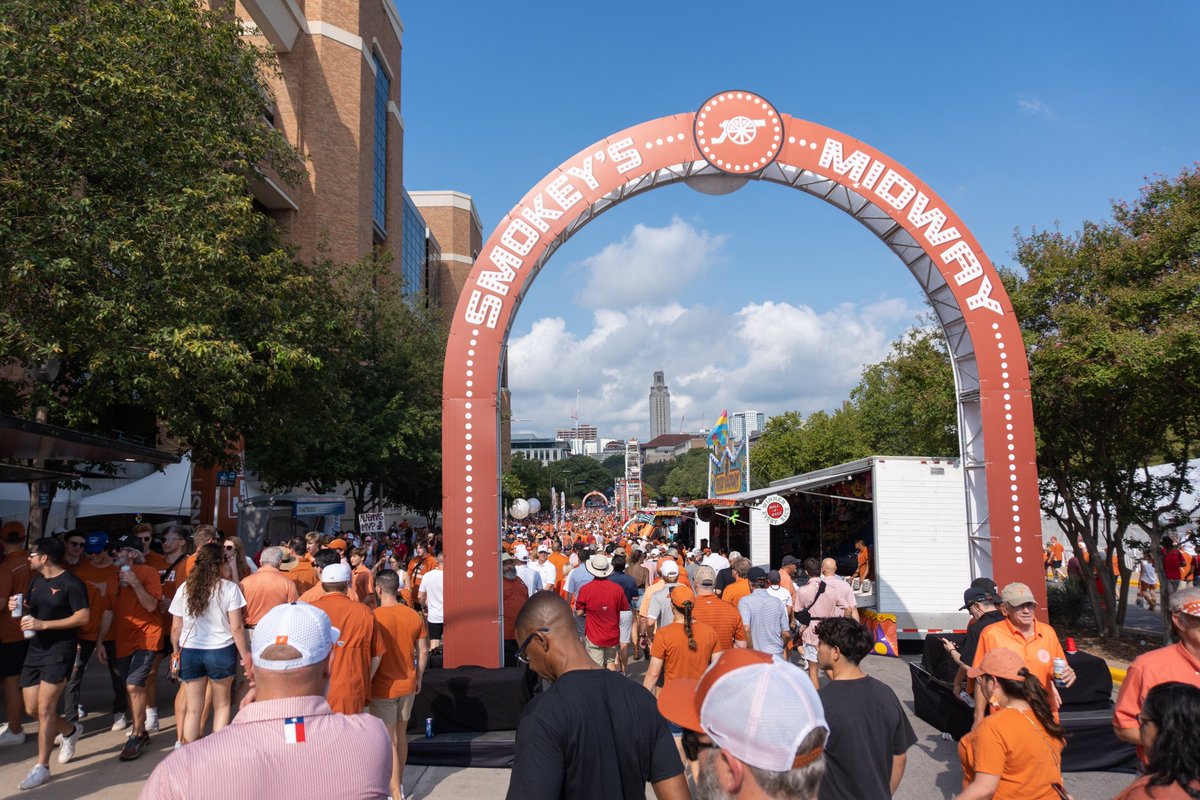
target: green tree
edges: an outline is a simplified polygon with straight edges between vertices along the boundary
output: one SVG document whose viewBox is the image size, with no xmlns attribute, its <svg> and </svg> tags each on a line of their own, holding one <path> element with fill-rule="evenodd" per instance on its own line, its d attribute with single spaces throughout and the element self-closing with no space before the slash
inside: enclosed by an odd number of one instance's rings
<svg viewBox="0 0 1200 800">
<path fill-rule="evenodd" d="M 559 492 L 565 491 L 569 502 L 576 503 L 590 491 L 602 491 L 611 490 L 613 486 L 612 476 L 593 458 L 583 455 L 577 455 L 566 459 L 552 463 L 548 469 L 551 482 Z"/>
<path fill-rule="evenodd" d="M 788 412 L 768 419 L 762 436 L 751 450 L 751 483 L 756 488 L 764 487 L 773 481 L 857 459 L 872 454 L 870 441 L 861 424 L 861 415 L 848 401 L 831 414 L 823 411 L 814 412 L 805 419 L 797 412 Z"/>
<path fill-rule="evenodd" d="M 295 385 L 296 374 L 321 366 L 315 345 L 332 330 L 322 311 L 326 279 L 282 247 L 275 222 L 254 210 L 248 183 L 258 168 L 271 168 L 290 181 L 301 175 L 301 162 L 282 136 L 263 121 L 265 55 L 245 44 L 237 17 L 224 11 L 207 12 L 192 0 L 136 3 L 109 1 L 24 0 L 0 5 L 0 227 L 0 362 L 19 368 L 55 360 L 62 364 L 56 380 L 26 401 L 11 383 L 0 394 L 8 410 L 28 414 L 27 401 L 48 407 L 50 421 L 92 430 L 137 418 L 152 438 L 158 425 L 203 463 L 222 459 L 268 391 Z"/>
<path fill-rule="evenodd" d="M 1186 464 L 1200 435 L 1200 170 L 1191 170 L 1172 180 L 1154 179 L 1133 203 L 1115 203 L 1111 221 L 1085 223 L 1080 233 L 1036 232 L 1018 239 L 1018 260 L 1026 272 L 1004 276 L 1024 333 L 1030 361 L 1043 506 L 1063 526 L 1082 565 L 1093 610 L 1104 635 L 1115 636 L 1124 616 L 1129 570 L 1124 564 L 1124 539 L 1132 525 L 1156 538 L 1195 510 L 1180 507 L 1180 498 L 1189 486 Z M 1113 579 L 1107 555 L 1115 551 L 1120 561 L 1120 587 Z M 1154 477 L 1148 467 L 1165 462 L 1169 475 Z M 1101 578 L 1098 591 L 1093 571 Z"/>
<path fill-rule="evenodd" d="M 684 500 L 708 497 L 708 448 L 696 448 L 688 451 L 672 462 L 672 467 L 662 487 L 662 494 L 668 503 L 673 496 Z"/>
<path fill-rule="evenodd" d="M 356 264 L 323 266 L 335 278 L 327 299 L 338 328 L 321 349 L 321 369 L 309 372 L 303 392 L 285 391 L 265 404 L 267 416 L 256 418 L 249 427 L 246 446 L 252 464 L 272 488 L 308 487 L 311 491 L 326 492 L 346 483 L 359 511 L 375 509 L 386 505 L 405 506 L 432 517 L 441 506 L 440 458 L 441 375 L 446 335 L 440 322 L 423 304 L 406 302 L 400 284 L 388 273 L 386 256 Z"/>
<path fill-rule="evenodd" d="M 528 498 L 533 497 L 538 499 L 548 510 L 551 504 L 550 491 L 552 487 L 551 476 L 549 469 L 536 460 L 528 459 L 522 452 L 513 456 L 510 472 L 514 480 L 520 484 L 520 492 L 510 495 L 511 500 L 519 497 Z M 563 487 L 554 486 L 555 491 L 561 491 Z"/>
<path fill-rule="evenodd" d="M 625 473 L 625 457 L 624 453 L 619 453 L 607 457 L 601 462 L 602 466 L 609 474 L 612 478 L 623 477 Z"/>
<path fill-rule="evenodd" d="M 902 338 L 893 343 L 891 351 L 884 361 L 866 367 L 858 385 L 851 391 L 851 399 L 861 428 L 873 454 L 946 456 L 959 454 L 954 380 L 946 341 L 940 329 L 930 326 L 911 328 Z"/>
</svg>

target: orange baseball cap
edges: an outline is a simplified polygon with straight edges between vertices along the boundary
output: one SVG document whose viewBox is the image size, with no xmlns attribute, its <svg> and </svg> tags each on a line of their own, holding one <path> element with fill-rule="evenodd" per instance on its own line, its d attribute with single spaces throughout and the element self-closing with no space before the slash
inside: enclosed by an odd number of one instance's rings
<svg viewBox="0 0 1200 800">
<path fill-rule="evenodd" d="M 347 543 L 344 539 L 336 538 L 330 542 L 328 546 L 333 549 L 336 549 L 344 551 L 347 549 Z"/>
<path fill-rule="evenodd" d="M 979 667 L 968 669 L 967 673 L 970 678 L 977 678 L 985 674 L 995 677 L 1018 681 L 1024 680 L 1024 676 L 1019 673 L 1025 666 L 1022 657 L 1014 651 L 1006 648 L 998 648 L 988 651 L 980 662 Z"/>
<path fill-rule="evenodd" d="M 692 589 L 685 585 L 679 584 L 670 590 L 670 599 L 673 605 L 677 606 L 681 606 L 686 602 L 692 602 L 694 605 L 696 597 Z"/>
<path fill-rule="evenodd" d="M 684 728 L 707 735 L 720 747 L 747 764 L 772 772 L 786 772 L 815 761 L 823 752 L 823 745 L 800 753 L 800 745 L 817 727 L 829 732 L 821 701 L 806 674 L 789 664 L 757 651 L 734 648 L 723 652 L 719 659 L 698 679 L 674 679 L 665 683 L 657 701 L 659 711 L 668 720 Z"/>
</svg>

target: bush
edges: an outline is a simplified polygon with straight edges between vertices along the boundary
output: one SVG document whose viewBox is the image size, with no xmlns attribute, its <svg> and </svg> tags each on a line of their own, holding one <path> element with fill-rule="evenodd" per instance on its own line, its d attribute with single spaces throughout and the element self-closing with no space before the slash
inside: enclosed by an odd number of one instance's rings
<svg viewBox="0 0 1200 800">
<path fill-rule="evenodd" d="M 1076 580 L 1068 580 L 1064 582 L 1050 583 L 1047 588 L 1048 602 L 1048 614 L 1051 625 L 1058 629 L 1065 628 L 1076 628 L 1083 622 L 1091 622 L 1092 611 L 1086 589 L 1082 583 Z"/>
</svg>

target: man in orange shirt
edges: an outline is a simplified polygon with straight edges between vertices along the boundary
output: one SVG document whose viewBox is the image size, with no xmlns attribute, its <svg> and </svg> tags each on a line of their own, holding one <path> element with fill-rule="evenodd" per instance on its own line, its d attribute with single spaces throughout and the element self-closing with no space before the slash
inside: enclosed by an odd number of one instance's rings
<svg viewBox="0 0 1200 800">
<path fill-rule="evenodd" d="M 384 653 L 371 684 L 370 714 L 380 719 L 388 729 L 393 744 L 393 762 L 391 782 L 391 797 L 404 798 L 402 779 L 408 751 L 407 728 L 415 698 L 421 689 L 421 681 L 428 661 L 429 639 L 422 616 L 398 601 L 399 577 L 394 570 L 383 570 L 376 576 L 374 588 L 378 605 L 373 614 L 384 643 Z"/>
<path fill-rule="evenodd" d="M 299 597 L 295 582 L 278 569 L 284 556 L 280 547 L 268 547 L 260 554 L 260 570 L 246 577 L 240 584 L 246 600 L 246 606 L 244 613 L 246 630 L 252 630 L 267 612 L 278 605 L 297 601 Z"/>
<path fill-rule="evenodd" d="M 427 552 L 426 544 L 417 540 L 414 544 L 414 556 L 410 560 L 406 570 L 409 577 L 408 583 L 412 596 L 416 599 L 420 594 L 420 583 L 424 574 L 436 568 L 438 563 L 436 557 Z"/>
<path fill-rule="evenodd" d="M 281 571 L 293 580 L 299 593 L 303 594 L 318 583 L 317 577 L 311 558 L 307 553 L 305 539 L 301 537 L 294 537 L 279 546 L 286 549 L 284 555 L 284 560 L 281 564 Z"/>
<path fill-rule="evenodd" d="M 78 722 L 82 679 L 92 653 L 97 649 L 99 632 L 103 628 L 111 632 L 102 643 L 113 692 L 113 730 L 122 730 L 128 726 L 128 699 L 121 674 L 116 670 L 115 642 L 112 636 L 112 605 L 118 590 L 119 568 L 107 551 L 108 535 L 102 532 L 88 534 L 85 541 L 84 559 L 73 573 L 86 585 L 89 603 L 89 623 L 78 630 L 78 649 L 73 669 L 64 693 L 64 718 L 69 722 Z"/>
<path fill-rule="evenodd" d="M 1169 682 L 1180 682 L 1200 687 L 1200 588 L 1191 587 L 1171 594 L 1170 601 L 1171 620 L 1179 641 L 1174 644 L 1145 653 L 1138 657 L 1129 668 L 1119 693 L 1114 712 L 1113 725 L 1117 738 L 1137 746 L 1139 758 L 1146 762 L 1145 744 L 1140 713 L 1147 694 L 1154 686 Z"/>
<path fill-rule="evenodd" d="M 1021 656 L 1029 672 L 1039 679 L 1046 691 L 1056 715 L 1060 702 L 1053 676 L 1053 659 L 1066 659 L 1054 628 L 1036 619 L 1037 602 L 1026 584 L 1010 583 L 1001 590 L 1002 610 L 1007 619 L 987 626 L 981 633 L 972 666 L 978 668 L 984 657 L 991 649 L 1008 648 Z M 989 700 L 983 696 L 982 682 L 977 681 L 975 687 L 975 724 L 982 720 Z M 1067 665 L 1064 676 L 1065 686 L 1070 686 L 1077 680 L 1074 671 Z"/>
<path fill-rule="evenodd" d="M 163 555 L 152 550 L 150 546 L 153 540 L 153 526 L 148 523 L 140 523 L 135 525 L 131 533 L 140 541 L 145 555 L 144 563 L 162 572 L 166 568 L 167 563 Z"/>
<path fill-rule="evenodd" d="M 852 577 L 862 580 L 868 579 L 869 575 L 869 570 L 870 552 L 864 540 L 860 539 L 855 541 L 855 548 L 857 552 L 857 567 L 855 572 Z"/>
<path fill-rule="evenodd" d="M 0 561 L 0 676 L 2 680 L 7 722 L 0 734 L 0 746 L 22 745 L 25 740 L 21 716 L 24 699 L 18 682 L 29 646 L 20 627 L 21 619 L 12 617 L 7 611 L 8 598 L 15 594 L 27 596 L 31 578 L 28 554 L 25 549 L 26 533 L 23 524 L 10 520 L 0 530 L 0 542 L 3 548 L 3 557 Z"/>
<path fill-rule="evenodd" d="M 312 604 L 327 592 L 323 587 L 323 578 L 324 570 L 331 565 L 343 563 L 339 551 L 330 548 L 319 551 L 313 558 L 312 565 L 319 582 L 299 596 L 299 601 Z M 357 603 L 360 599 L 352 578 L 347 588 L 346 593 L 349 598 Z"/>
<path fill-rule="evenodd" d="M 1050 540 L 1049 551 L 1050 549 L 1050 567 L 1057 573 L 1061 575 L 1064 561 L 1064 547 L 1058 540 L 1056 536 L 1052 536 Z M 1084 550 L 1085 556 L 1085 562 L 1090 557 L 1085 548 Z"/>
<path fill-rule="evenodd" d="M 751 566 L 750 560 L 746 558 L 738 558 L 731 565 L 735 577 L 734 581 L 724 588 L 721 595 L 722 600 L 737 608 L 738 604 L 742 598 L 750 594 L 752 590 L 748 577 Z"/>
<path fill-rule="evenodd" d="M 162 640 L 163 630 L 158 605 L 162 590 L 158 571 L 144 564 L 144 556 L 139 539 L 124 535 L 116 542 L 115 549 L 120 569 L 120 574 L 112 620 L 115 627 L 115 649 L 118 671 L 123 677 L 129 698 L 132 731 L 119 755 L 121 761 L 137 759 L 148 744 L 150 738 L 146 728 L 147 693 L 146 688 L 156 652 Z M 103 647 L 96 651 L 102 662 L 108 661 Z M 102 624 L 99 639 L 104 641 L 108 632 Z"/>
<path fill-rule="evenodd" d="M 553 588 L 557 589 L 566 576 L 567 569 L 569 565 L 569 557 L 562 553 L 562 546 L 560 541 L 557 537 L 553 537 L 550 544 L 551 552 L 547 560 L 555 565 L 558 571 L 556 581 L 553 587 L 545 587 L 548 589 Z"/>
<path fill-rule="evenodd" d="M 349 552 L 348 560 L 352 569 L 353 586 L 358 599 L 370 607 L 374 608 L 377 601 L 374 586 L 374 573 L 365 565 L 366 555 L 366 549 L 357 546 Z"/>
<path fill-rule="evenodd" d="M 363 712 L 370 702 L 372 681 L 384 654 L 384 639 L 370 609 L 363 604 L 350 599 L 346 593 L 352 579 L 350 566 L 339 562 L 324 567 L 321 574 L 322 584 L 325 594 L 311 604 L 328 614 L 333 625 L 340 632 L 334 654 L 327 698 L 330 707 L 335 713 L 356 714 Z"/>
<path fill-rule="evenodd" d="M 205 544 L 214 543 L 218 543 L 218 533 L 216 528 L 211 525 L 203 524 L 196 527 L 193 532 L 192 537 L 193 546 L 191 554 L 185 559 L 185 574 L 190 573 L 195 563 L 196 554 Z"/>
<path fill-rule="evenodd" d="M 696 599 L 693 615 L 694 619 L 708 624 L 718 635 L 717 652 L 737 647 L 742 648 L 747 647 L 744 625 L 739 612 L 715 594 L 716 571 L 711 566 L 701 565 L 696 571 Z"/>
</svg>

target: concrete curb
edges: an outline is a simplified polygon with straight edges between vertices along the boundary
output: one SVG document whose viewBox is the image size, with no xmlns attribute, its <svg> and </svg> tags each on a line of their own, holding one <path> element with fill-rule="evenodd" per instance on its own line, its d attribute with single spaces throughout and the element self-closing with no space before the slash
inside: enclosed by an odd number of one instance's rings
<svg viewBox="0 0 1200 800">
<path fill-rule="evenodd" d="M 1113 680 L 1114 685 L 1120 687 L 1123 683 L 1127 673 L 1126 669 L 1109 666 L 1109 670 Z"/>
</svg>

